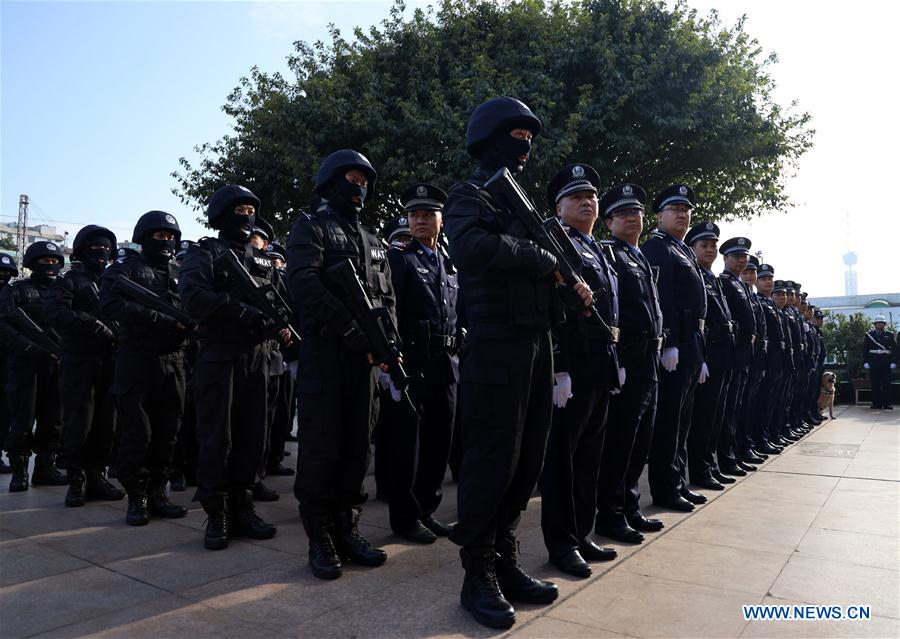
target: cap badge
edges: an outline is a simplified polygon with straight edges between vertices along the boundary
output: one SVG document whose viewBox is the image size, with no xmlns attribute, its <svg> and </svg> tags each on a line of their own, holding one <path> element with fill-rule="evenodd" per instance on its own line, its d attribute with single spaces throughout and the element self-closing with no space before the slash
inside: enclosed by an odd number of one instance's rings
<svg viewBox="0 0 900 639">
<path fill-rule="evenodd" d="M 182 249 L 186 249 L 189 248 L 190 244 L 189 241 L 186 240 L 181 242 L 181 247 Z"/>
<path fill-rule="evenodd" d="M 419 185 L 417 188 L 416 192 L 418 197 L 426 197 L 428 192 L 427 189 L 424 185 Z"/>
<path fill-rule="evenodd" d="M 177 224 L 176 219 L 171 214 L 167 214 L 165 218 L 166 222 L 170 223 L 171 224 Z"/>
<path fill-rule="evenodd" d="M 627 185 L 623 186 L 622 191 L 623 196 L 629 197 L 633 195 L 633 189 L 631 185 Z"/>
<path fill-rule="evenodd" d="M 744 246 L 745 245 L 745 241 L 743 238 L 739 238 L 736 243 L 740 246 Z"/>
<path fill-rule="evenodd" d="M 7 264 L 11 263 L 10 257 L 4 256 L 2 258 L 2 263 Z"/>
<path fill-rule="evenodd" d="M 408 225 L 408 221 L 406 217 L 399 217 L 398 222 L 399 226 L 406 226 Z"/>
<path fill-rule="evenodd" d="M 711 231 L 714 227 L 714 224 L 711 222 L 707 222 L 706 225 L 706 229 Z"/>
<path fill-rule="evenodd" d="M 117 253 L 119 256 L 123 256 L 127 253 L 126 252 L 124 248 L 119 248 L 121 249 L 118 249 Z"/>
<path fill-rule="evenodd" d="M 53 243 L 51 242 L 47 242 L 46 244 L 46 248 L 49 250 L 53 251 L 57 250 L 57 246 Z"/>
<path fill-rule="evenodd" d="M 576 165 L 572 170 L 572 176 L 575 178 L 580 178 L 584 177 L 585 173 L 584 169 L 581 165 Z"/>
<path fill-rule="evenodd" d="M 678 191 L 680 195 L 685 196 L 687 195 L 688 191 L 687 187 L 683 185 L 679 187 Z"/>
</svg>

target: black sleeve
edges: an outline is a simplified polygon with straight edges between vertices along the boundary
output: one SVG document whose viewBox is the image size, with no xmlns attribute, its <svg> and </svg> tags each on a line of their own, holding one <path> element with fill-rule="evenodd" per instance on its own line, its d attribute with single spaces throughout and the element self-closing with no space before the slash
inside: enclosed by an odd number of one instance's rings
<svg viewBox="0 0 900 639">
<path fill-rule="evenodd" d="M 211 251 L 202 246 L 194 245 L 189 248 L 179 271 L 178 290 L 183 308 L 196 322 L 204 323 L 216 318 L 225 321 L 238 319 L 240 312 L 240 303 L 233 302 L 227 293 L 215 290 L 215 279 Z"/>
<path fill-rule="evenodd" d="M 148 327 L 153 324 L 157 314 L 144 306 L 129 300 L 118 291 L 114 289 L 115 280 L 121 275 L 130 276 L 125 263 L 114 262 L 103 274 L 101 278 L 100 295 L 101 309 L 106 317 L 121 324 L 128 324 Z"/>
<path fill-rule="evenodd" d="M 57 278 L 44 295 L 43 303 L 45 316 L 48 325 L 54 329 L 71 333 L 79 333 L 85 335 L 93 335 L 97 328 L 97 318 L 86 312 L 73 310 L 75 295 L 75 283 L 73 277 L 67 276 L 61 278 Z"/>
</svg>

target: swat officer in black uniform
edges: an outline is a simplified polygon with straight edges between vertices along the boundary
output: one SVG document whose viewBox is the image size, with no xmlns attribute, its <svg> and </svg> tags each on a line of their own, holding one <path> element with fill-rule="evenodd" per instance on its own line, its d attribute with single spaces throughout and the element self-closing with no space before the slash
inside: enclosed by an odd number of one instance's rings
<svg viewBox="0 0 900 639">
<path fill-rule="evenodd" d="M 163 211 L 150 211 L 140 217 L 133 232 L 132 241 L 141 245 L 141 253 L 127 252 L 106 269 L 101 278 L 100 296 L 102 316 L 118 323 L 119 327 L 112 391 L 117 401 L 119 437 L 118 458 L 118 479 L 127 492 L 129 501 L 126 523 L 137 526 L 146 525 L 151 515 L 166 518 L 185 517 L 187 510 L 170 502 L 166 489 L 183 410 L 185 388 L 184 365 L 184 349 L 188 328 L 169 315 L 151 309 L 122 292 L 116 284 L 118 278 L 124 277 L 150 290 L 164 301 L 178 306 L 176 267 L 172 262 L 181 232 L 175 217 Z"/>
<path fill-rule="evenodd" d="M 355 150 L 343 149 L 326 157 L 315 176 L 315 188 L 323 201 L 313 213 L 301 215 L 293 225 L 287 247 L 288 291 L 293 303 L 301 339 L 298 352 L 299 414 L 299 452 L 294 492 L 309 541 L 309 560 L 314 576 L 325 579 L 337 578 L 342 574 L 341 561 L 376 567 L 386 562 L 386 552 L 372 548 L 357 530 L 360 510 L 367 497 L 361 486 L 370 460 L 371 432 L 377 416 L 375 372 L 367 360 L 372 346 L 347 307 L 342 289 L 328 277 L 327 269 L 350 259 L 373 304 L 385 308 L 393 318 L 395 302 L 385 245 L 359 222 L 368 191 L 374 187 L 377 173 L 367 158 Z"/>
<path fill-rule="evenodd" d="M 643 212 L 647 197 L 645 191 L 636 184 L 625 183 L 607 191 L 598 203 L 613 240 L 607 244 L 611 252 L 618 278 L 620 326 L 621 330 L 617 347 L 620 367 L 624 368 L 624 383 L 620 392 L 610 399 L 608 423 L 598 477 L 598 493 L 595 532 L 607 537 L 628 543 L 641 543 L 644 538 L 642 533 L 660 531 L 663 527 L 661 520 L 645 518 L 640 509 L 640 493 L 638 482 L 648 458 L 656 413 L 659 359 L 662 342 L 662 316 L 657 289 L 658 268 L 652 267 L 637 245 L 643 229 Z"/>
<path fill-rule="evenodd" d="M 684 240 L 692 249 L 702 270 L 707 300 L 707 313 L 705 325 L 706 359 L 709 377 L 697 390 L 695 395 L 693 420 L 688 441 L 688 463 L 691 483 L 698 487 L 713 490 L 723 490 L 726 483 L 734 483 L 734 479 L 721 474 L 715 459 L 716 446 L 721 428 L 726 394 L 733 366 L 734 350 L 734 336 L 730 310 L 725 298 L 721 282 L 712 272 L 711 268 L 717 256 L 719 227 L 711 221 L 694 225 Z"/>
<path fill-rule="evenodd" d="M 766 327 L 767 345 L 765 356 L 765 375 L 758 391 L 754 417 L 753 441 L 755 450 L 768 455 L 779 454 L 784 448 L 776 443 L 777 433 L 772 432 L 770 428 L 773 412 L 783 401 L 783 379 L 786 363 L 787 338 L 784 333 L 783 321 L 779 307 L 773 298 L 775 269 L 771 264 L 761 263 L 757 269 L 757 297 L 763 310 Z"/>
<path fill-rule="evenodd" d="M 105 476 L 107 466 L 112 463 L 111 454 L 116 421 L 115 401 L 111 393 L 116 338 L 109 321 L 104 321 L 100 307 L 99 290 L 100 277 L 110 262 L 112 253 L 116 246 L 116 236 L 110 229 L 94 225 L 88 225 L 79 230 L 74 239 L 72 268 L 62 277 L 56 279 L 45 295 L 44 308 L 47 321 L 62 337 L 61 377 L 62 383 L 63 422 L 61 466 L 68 469 L 69 488 L 65 500 L 66 507 L 82 507 L 87 499 L 121 500 L 126 494 L 108 482 Z"/>
<path fill-rule="evenodd" d="M 216 550 L 227 548 L 229 536 L 243 536 L 255 539 L 269 539 L 277 533 L 276 527 L 263 521 L 255 512 L 251 490 L 258 479 L 266 442 L 268 413 L 267 393 L 268 379 L 267 348 L 262 344 L 275 335 L 274 320 L 248 303 L 218 260 L 230 250 L 258 283 L 280 285 L 269 258 L 249 242 L 260 207 L 260 201 L 248 188 L 237 185 L 227 185 L 218 189 L 208 201 L 207 212 L 208 224 L 219 231 L 218 237 L 202 239 L 188 250 L 181 268 L 179 290 L 186 310 L 197 322 L 198 353 L 193 373 L 199 453 L 196 473 L 197 485 L 194 501 L 199 501 L 208 517 L 204 540 L 205 549 Z M 278 337 L 289 342 L 290 336 L 285 328 Z"/>
<path fill-rule="evenodd" d="M 61 427 L 61 411 L 59 387 L 59 363 L 57 357 L 39 346 L 28 337 L 14 317 L 17 310 L 21 310 L 44 332 L 51 330 L 44 316 L 43 301 L 50 286 L 58 275 L 64 263 L 64 255 L 60 246 L 52 242 L 39 241 L 31 244 L 25 252 L 23 265 L 31 271 L 30 278 L 18 280 L 4 287 L 0 295 L 0 319 L 6 320 L 2 328 L 6 335 L 4 342 L 10 346 L 7 363 L 7 379 L 6 394 L 10 416 L 10 428 L 4 444 L 13 470 L 9 491 L 16 492 L 28 490 L 27 468 L 30 454 L 37 453 L 31 481 L 33 485 L 66 485 L 67 477 L 55 468 L 55 457 L 59 447 Z"/>
<path fill-rule="evenodd" d="M 862 347 L 864 368 L 869 371 L 872 384 L 872 400 L 870 408 L 875 409 L 892 409 L 892 403 L 890 383 L 891 370 L 896 369 L 896 362 L 892 361 L 894 352 L 897 348 L 893 333 L 886 329 L 886 321 L 884 315 L 877 315 L 873 323 L 874 328 L 866 333 Z"/>
<path fill-rule="evenodd" d="M 752 293 L 740 277 L 747 264 L 751 241 L 741 236 L 724 241 L 719 250 L 724 257 L 725 267 L 720 277 L 725 295 L 735 326 L 735 344 L 734 367 L 727 394 L 723 424 L 717 445 L 719 470 L 726 475 L 734 475 L 736 470 L 753 471 L 757 468 L 748 462 L 749 457 L 745 457 L 736 439 L 742 434 L 737 430 L 742 408 L 745 390 L 754 356 L 754 349 L 757 338 L 756 318 L 751 300 Z"/>
<path fill-rule="evenodd" d="M 615 550 L 599 546 L 589 538 L 596 515 L 597 481 L 606 428 L 610 390 L 620 391 L 622 382 L 616 349 L 618 334 L 618 279 L 604 252 L 591 234 L 599 214 L 597 195 L 601 179 L 593 168 L 584 164 L 572 164 L 561 169 L 547 185 L 547 203 L 555 212 L 581 259 L 575 266 L 593 293 L 597 315 L 586 317 L 580 313 L 568 313 L 565 323 L 553 329 L 554 359 L 554 410 L 542 477 L 541 527 L 551 562 L 561 571 L 579 577 L 589 577 L 592 571 L 588 561 L 610 561 L 618 555 Z"/>
<path fill-rule="evenodd" d="M 695 390 L 700 380 L 705 359 L 703 337 L 706 312 L 706 299 L 704 278 L 694 255 L 682 241 L 690 226 L 691 210 L 695 201 L 694 191 L 686 185 L 676 184 L 665 189 L 655 197 L 653 207 L 659 218 L 658 228 L 641 247 L 650 264 L 659 268 L 658 288 L 663 319 L 663 331 L 666 341 L 661 358 L 662 370 L 659 385 L 659 401 L 649 462 L 649 481 L 654 503 L 666 508 L 688 512 L 693 510 L 695 504 L 706 502 L 706 497 L 689 490 L 686 485 L 686 443 L 690 428 Z"/>
<path fill-rule="evenodd" d="M 460 602 L 482 624 L 503 629 L 515 623 L 515 611 L 506 598 L 533 603 L 550 603 L 558 597 L 556 585 L 530 577 L 521 567 L 515 530 L 540 474 L 552 414 L 553 370 L 549 329 L 552 321 L 563 319 L 553 276 L 557 263 L 555 257 L 528 239 L 523 225 L 496 204 L 482 187 L 501 167 L 520 174 L 529 158 L 532 138 L 542 130 L 541 122 L 524 103 L 509 97 L 495 97 L 477 107 L 469 118 L 466 139 L 468 151 L 480 163 L 472 177 L 452 188 L 444 211 L 451 258 L 459 270 L 460 291 L 464 296 L 468 338 L 460 360 L 459 422 L 462 454 L 458 491 L 458 520 L 450 539 L 460 546 L 465 575 Z M 592 296 L 586 285 L 579 292 L 588 304 Z"/>
<path fill-rule="evenodd" d="M 196 432 L 196 420 L 193 387 L 193 366 L 196 359 L 197 345 L 195 335 L 190 334 L 185 353 L 185 396 L 183 416 L 177 440 L 169 482 L 170 490 L 174 492 L 184 492 L 188 486 L 196 486 L 196 467 L 198 454 Z M 189 248 L 197 242 L 183 239 L 178 244 L 178 249 L 175 255 L 175 264 L 180 269 Z"/>
<path fill-rule="evenodd" d="M 7 364 L 7 355 L 12 348 L 5 335 L 6 331 L 3 327 L 4 323 L 0 318 L 0 346 L 3 350 L 0 354 L 0 452 L 1 454 L 10 428 L 10 415 L 6 400 Z M 18 269 L 13 258 L 6 254 L 0 254 L 0 292 L 6 287 L 11 279 L 18 276 Z M 0 474 L 8 474 L 12 472 L 12 467 L 0 458 Z"/>
<path fill-rule="evenodd" d="M 448 536 L 452 528 L 432 516 L 442 499 L 441 487 L 447 466 L 454 421 L 458 375 L 457 351 L 461 336 L 458 332 L 456 310 L 458 287 L 454 266 L 438 251 L 437 241 L 443 225 L 442 210 L 447 197 L 442 190 L 432 184 L 420 183 L 407 188 L 401 195 L 412 239 L 402 250 L 389 250 L 387 254 L 396 298 L 398 327 L 404 346 L 405 364 L 410 374 L 418 377 L 409 389 L 421 419 L 417 421 L 404 405 L 392 403 L 382 440 L 387 451 L 388 464 L 390 521 L 395 534 L 417 543 L 432 543 L 439 536 Z M 388 385 L 388 392 L 397 397 L 396 390 Z"/>
</svg>

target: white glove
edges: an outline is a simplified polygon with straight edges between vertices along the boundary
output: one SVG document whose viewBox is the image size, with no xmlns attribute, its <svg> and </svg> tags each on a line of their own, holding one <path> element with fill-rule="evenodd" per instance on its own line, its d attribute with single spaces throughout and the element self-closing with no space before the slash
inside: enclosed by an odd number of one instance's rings
<svg viewBox="0 0 900 639">
<path fill-rule="evenodd" d="M 618 367 L 618 379 L 620 388 L 625 385 L 626 379 L 626 369 L 623 367 Z"/>
<path fill-rule="evenodd" d="M 701 384 L 705 383 L 709 377 L 709 370 L 707 365 L 704 361 L 701 366 L 699 378 L 698 383 Z"/>
<path fill-rule="evenodd" d="M 896 363 L 892 363 L 891 362 L 890 367 L 892 370 L 896 369 Z"/>
<path fill-rule="evenodd" d="M 400 402 L 402 398 L 401 393 L 394 385 L 388 375 L 389 383 L 389 387 L 391 399 L 395 402 Z"/>
<path fill-rule="evenodd" d="M 664 369 L 669 372 L 675 371 L 677 367 L 679 358 L 678 347 L 668 347 L 663 350 L 661 357 L 661 362 Z"/>
<path fill-rule="evenodd" d="M 570 375 L 566 372 L 554 374 L 553 399 L 554 405 L 560 408 L 564 408 L 569 400 L 573 395 L 571 391 L 572 384 Z"/>
<path fill-rule="evenodd" d="M 391 383 L 391 379 L 389 374 L 383 370 L 379 370 L 378 375 L 378 382 L 383 390 L 389 390 Z"/>
<path fill-rule="evenodd" d="M 870 368 L 870 364 L 868 363 L 864 363 L 863 366 L 865 370 L 869 370 Z"/>
</svg>

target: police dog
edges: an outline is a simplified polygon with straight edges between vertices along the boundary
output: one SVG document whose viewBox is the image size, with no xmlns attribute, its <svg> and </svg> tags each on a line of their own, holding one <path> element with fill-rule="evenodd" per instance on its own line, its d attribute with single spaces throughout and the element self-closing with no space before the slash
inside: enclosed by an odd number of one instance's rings
<svg viewBox="0 0 900 639">
<path fill-rule="evenodd" d="M 833 412 L 833 405 L 835 392 L 836 374 L 827 370 L 822 376 L 820 386 L 820 394 L 818 400 L 818 408 L 821 414 L 827 408 L 830 419 L 835 419 Z"/>
</svg>

